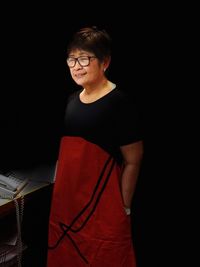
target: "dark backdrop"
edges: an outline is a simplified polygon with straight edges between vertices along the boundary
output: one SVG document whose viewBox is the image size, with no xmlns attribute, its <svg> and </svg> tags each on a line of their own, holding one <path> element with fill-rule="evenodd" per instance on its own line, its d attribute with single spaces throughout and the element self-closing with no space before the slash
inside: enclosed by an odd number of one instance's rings
<svg viewBox="0 0 200 267">
<path fill-rule="evenodd" d="M 157 13 L 153 7 L 119 7 L 120 11 L 116 12 L 115 7 L 109 11 L 105 5 L 102 9 L 97 6 L 90 10 L 86 9 L 80 10 L 62 7 L 57 8 L 28 10 L 19 16 L 9 9 L 8 14 L 9 26 L 5 20 L 2 27 L 1 58 L 1 76 L 0 135 L 0 169 L 6 169 L 30 166 L 43 162 L 55 161 L 57 157 L 60 133 L 65 100 L 68 95 L 75 87 L 70 77 L 65 64 L 65 51 L 66 45 L 73 32 L 83 26 L 94 25 L 104 28 L 109 32 L 113 40 L 113 55 L 109 73 L 109 78 L 129 93 L 136 101 L 140 110 L 143 123 L 145 152 L 142 168 L 134 201 L 132 214 L 134 239 L 139 267 L 152 266 L 162 266 L 163 261 L 167 262 L 167 254 L 166 245 L 170 235 L 166 235 L 166 193 L 168 186 L 166 152 L 166 139 L 168 138 L 166 113 L 165 104 L 169 96 L 169 90 L 174 73 L 170 63 L 176 32 L 166 12 L 162 7 Z"/>
</svg>

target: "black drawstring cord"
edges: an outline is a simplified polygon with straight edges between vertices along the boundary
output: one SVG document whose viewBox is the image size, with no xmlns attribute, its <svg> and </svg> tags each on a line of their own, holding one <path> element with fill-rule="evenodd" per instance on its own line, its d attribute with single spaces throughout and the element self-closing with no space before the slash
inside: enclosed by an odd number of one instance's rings
<svg viewBox="0 0 200 267">
<path fill-rule="evenodd" d="M 63 231 L 63 233 L 57 241 L 55 245 L 54 246 L 50 246 L 47 248 L 52 249 L 56 248 L 64 237 L 66 234 L 71 241 L 73 245 L 76 249 L 78 253 L 85 262 L 88 263 L 87 259 L 83 256 L 75 242 L 72 238 L 68 233 L 68 231 L 71 231 L 75 233 L 79 231 L 83 228 L 90 218 L 95 210 L 100 200 L 100 198 L 103 192 L 104 191 L 115 163 L 115 160 L 113 160 L 109 171 L 107 175 L 103 185 L 98 195 L 93 208 L 84 221 L 81 226 L 76 229 L 71 228 L 74 224 L 87 209 L 88 209 L 92 202 L 94 198 L 99 186 L 107 167 L 109 163 L 112 158 L 112 156 L 110 156 L 104 165 L 104 166 L 98 179 L 91 198 L 89 201 L 85 206 L 78 214 L 73 220 L 70 225 L 66 225 L 66 224 L 60 222 L 59 224 L 61 228 Z"/>
<path fill-rule="evenodd" d="M 85 256 L 84 258 L 84 256 L 81 252 L 79 248 L 75 242 L 70 235 L 66 232 L 65 234 L 69 239 L 78 253 L 79 255 L 83 260 L 83 262 L 84 260 L 86 264 L 89 264 L 88 260 L 87 260 Z"/>
<path fill-rule="evenodd" d="M 69 226 L 67 227 L 70 229 L 71 229 L 73 225 L 85 211 L 90 205 L 92 202 L 95 196 L 97 190 L 102 179 L 105 172 L 106 168 L 108 165 L 112 157 L 110 155 L 109 157 L 105 163 L 103 168 L 102 169 L 101 173 L 97 181 L 97 183 L 95 187 L 91 198 L 87 204 L 85 206 L 78 214 L 73 220 Z M 55 245 L 53 246 L 48 247 L 51 249 L 58 247 L 57 246 L 63 238 L 65 234 L 64 232 L 57 241 Z"/>
<path fill-rule="evenodd" d="M 113 161 L 109 171 L 107 175 L 103 185 L 100 191 L 97 196 L 97 198 L 95 202 L 94 206 L 87 217 L 86 218 L 83 222 L 81 226 L 75 230 L 72 228 L 73 224 L 69 225 L 68 225 L 61 223 L 60 224 L 64 225 L 67 229 L 66 228 L 65 232 L 69 230 L 70 230 L 75 233 L 79 232 L 85 225 L 90 218 L 94 212 L 100 200 L 100 198 L 102 194 L 105 189 L 107 183 L 111 173 L 114 166 L 114 163 L 116 162 Z M 89 201 L 88 204 L 91 202 L 93 201 Z M 78 218 L 79 217 L 81 216 L 77 216 L 77 220 Z M 90 206 L 88 205 L 87 205 L 88 207 L 87 208 Z M 97 191 L 96 188 L 95 191 Z M 92 198 L 94 198 L 93 196 Z M 102 180 L 102 177 L 101 178 Z M 99 179 L 100 181 L 100 178 Z"/>
</svg>

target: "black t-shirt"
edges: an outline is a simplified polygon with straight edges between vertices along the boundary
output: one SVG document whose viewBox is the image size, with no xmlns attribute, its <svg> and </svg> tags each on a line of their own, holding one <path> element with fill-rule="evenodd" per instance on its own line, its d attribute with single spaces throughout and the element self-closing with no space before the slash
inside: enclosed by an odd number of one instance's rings
<svg viewBox="0 0 200 267">
<path fill-rule="evenodd" d="M 65 113 L 65 128 L 64 135 L 69 136 L 78 136 L 98 145 L 108 152 L 119 159 L 120 155 L 120 146 L 126 145 L 141 140 L 142 138 L 139 116 L 133 101 L 123 92 L 116 88 L 109 93 L 92 103 L 84 103 L 80 101 L 79 95 L 81 90 L 75 92 L 69 97 Z"/>
</svg>

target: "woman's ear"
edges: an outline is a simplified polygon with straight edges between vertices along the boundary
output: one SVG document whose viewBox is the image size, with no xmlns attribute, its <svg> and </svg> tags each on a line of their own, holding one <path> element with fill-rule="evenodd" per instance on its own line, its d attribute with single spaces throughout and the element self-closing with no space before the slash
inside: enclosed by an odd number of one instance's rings
<svg viewBox="0 0 200 267">
<path fill-rule="evenodd" d="M 108 57 L 104 59 L 104 69 L 103 67 L 104 73 L 108 67 L 109 67 L 111 59 L 111 57 Z"/>
</svg>

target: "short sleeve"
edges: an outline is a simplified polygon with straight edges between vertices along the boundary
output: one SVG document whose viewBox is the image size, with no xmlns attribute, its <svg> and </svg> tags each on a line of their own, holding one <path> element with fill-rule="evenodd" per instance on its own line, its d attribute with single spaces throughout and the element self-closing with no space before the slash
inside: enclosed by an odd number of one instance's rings
<svg viewBox="0 0 200 267">
<path fill-rule="evenodd" d="M 142 119 L 142 114 L 139 108 L 131 97 L 129 99 L 128 96 L 123 96 L 119 105 L 120 109 L 119 107 L 118 114 L 116 124 L 116 131 L 117 135 L 118 143 L 121 146 L 133 143 L 138 141 L 143 140 Z"/>
</svg>

